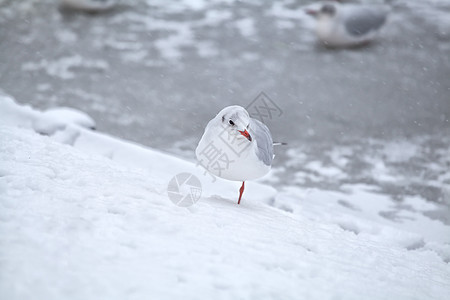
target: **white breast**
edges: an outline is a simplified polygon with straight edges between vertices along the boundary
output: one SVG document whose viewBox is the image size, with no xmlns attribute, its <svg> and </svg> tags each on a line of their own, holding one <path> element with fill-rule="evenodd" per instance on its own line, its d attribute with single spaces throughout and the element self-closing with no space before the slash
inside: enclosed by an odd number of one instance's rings
<svg viewBox="0 0 450 300">
<path fill-rule="evenodd" d="M 231 135 L 220 126 L 209 126 L 209 124 L 197 147 L 196 152 L 196 156 L 200 164 L 209 172 L 215 176 L 229 180 L 238 181 L 250 180 L 262 177 L 269 172 L 271 167 L 266 165 L 257 158 L 256 151 L 257 146 L 254 140 L 251 142 L 241 135 Z"/>
<path fill-rule="evenodd" d="M 318 20 L 316 30 L 317 35 L 320 40 L 327 45 L 332 46 L 343 46 L 349 44 L 353 42 L 348 36 L 345 32 L 343 25 L 337 18 L 331 18 L 324 16 Z"/>
</svg>

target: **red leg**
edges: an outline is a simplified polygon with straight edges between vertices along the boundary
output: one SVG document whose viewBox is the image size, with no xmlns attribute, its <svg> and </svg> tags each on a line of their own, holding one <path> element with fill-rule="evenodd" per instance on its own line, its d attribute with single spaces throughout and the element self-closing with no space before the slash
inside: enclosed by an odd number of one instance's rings
<svg viewBox="0 0 450 300">
<path fill-rule="evenodd" d="M 238 199 L 238 204 L 240 204 L 241 198 L 244 191 L 245 185 L 244 187 L 245 181 L 243 181 L 242 185 L 239 191 L 240 191 L 239 200 Z"/>
</svg>

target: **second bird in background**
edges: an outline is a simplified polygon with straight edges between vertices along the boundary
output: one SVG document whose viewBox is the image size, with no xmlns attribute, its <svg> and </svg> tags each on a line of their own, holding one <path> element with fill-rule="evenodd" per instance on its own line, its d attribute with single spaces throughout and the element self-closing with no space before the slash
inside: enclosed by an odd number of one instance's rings
<svg viewBox="0 0 450 300">
<path fill-rule="evenodd" d="M 318 38 L 325 46 L 334 47 L 352 47 L 365 44 L 373 40 L 378 34 L 380 30 L 386 22 L 389 10 L 386 6 L 376 5 L 350 4 L 341 4 L 337 2 L 327 2 L 316 8 L 306 8 L 306 13 L 316 18 L 316 33 Z"/>
</svg>

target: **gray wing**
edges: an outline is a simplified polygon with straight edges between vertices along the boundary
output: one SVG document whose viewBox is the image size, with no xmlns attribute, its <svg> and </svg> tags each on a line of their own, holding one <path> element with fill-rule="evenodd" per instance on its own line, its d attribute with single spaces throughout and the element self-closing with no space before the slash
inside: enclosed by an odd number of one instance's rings
<svg viewBox="0 0 450 300">
<path fill-rule="evenodd" d="M 366 8 L 360 8 L 347 17 L 345 21 L 345 25 L 346 29 L 350 35 L 357 36 L 362 36 L 372 31 L 378 30 L 386 21 L 387 16 L 387 12 L 381 9 L 368 7 Z"/>
<path fill-rule="evenodd" d="M 265 165 L 271 165 L 273 160 L 273 141 L 268 127 L 258 120 L 251 118 L 250 121 L 250 128 L 252 138 L 256 141 L 257 145 L 257 156 L 260 160 L 264 162 Z"/>
</svg>

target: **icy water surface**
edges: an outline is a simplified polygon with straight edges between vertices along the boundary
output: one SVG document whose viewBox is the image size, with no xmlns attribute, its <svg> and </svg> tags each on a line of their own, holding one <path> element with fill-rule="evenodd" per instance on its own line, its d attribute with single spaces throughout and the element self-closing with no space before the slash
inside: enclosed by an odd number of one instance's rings
<svg viewBox="0 0 450 300">
<path fill-rule="evenodd" d="M 345 184 L 365 184 L 375 187 L 376 192 L 387 195 L 398 203 L 397 209 L 412 209 L 401 202 L 406 196 L 417 195 L 437 205 L 424 215 L 449 223 L 450 175 L 450 2 L 442 0 L 416 1 L 389 1 L 392 11 L 390 20 L 378 41 L 367 47 L 348 50 L 330 50 L 317 44 L 311 30 L 313 21 L 303 13 L 302 7 L 307 1 L 146 1 L 124 2 L 117 9 L 103 14 L 83 14 L 61 10 L 52 0 L 20 1 L 0 0 L 0 87 L 19 101 L 43 109 L 55 106 L 72 106 L 87 112 L 97 121 L 99 130 L 194 160 L 193 152 L 207 122 L 223 107 L 232 104 L 248 106 L 262 90 L 283 112 L 267 121 L 276 141 L 289 142 L 289 147 L 278 148 L 273 172 L 265 181 L 281 190 L 286 187 L 318 188 L 324 190 L 339 190 Z"/>
</svg>

